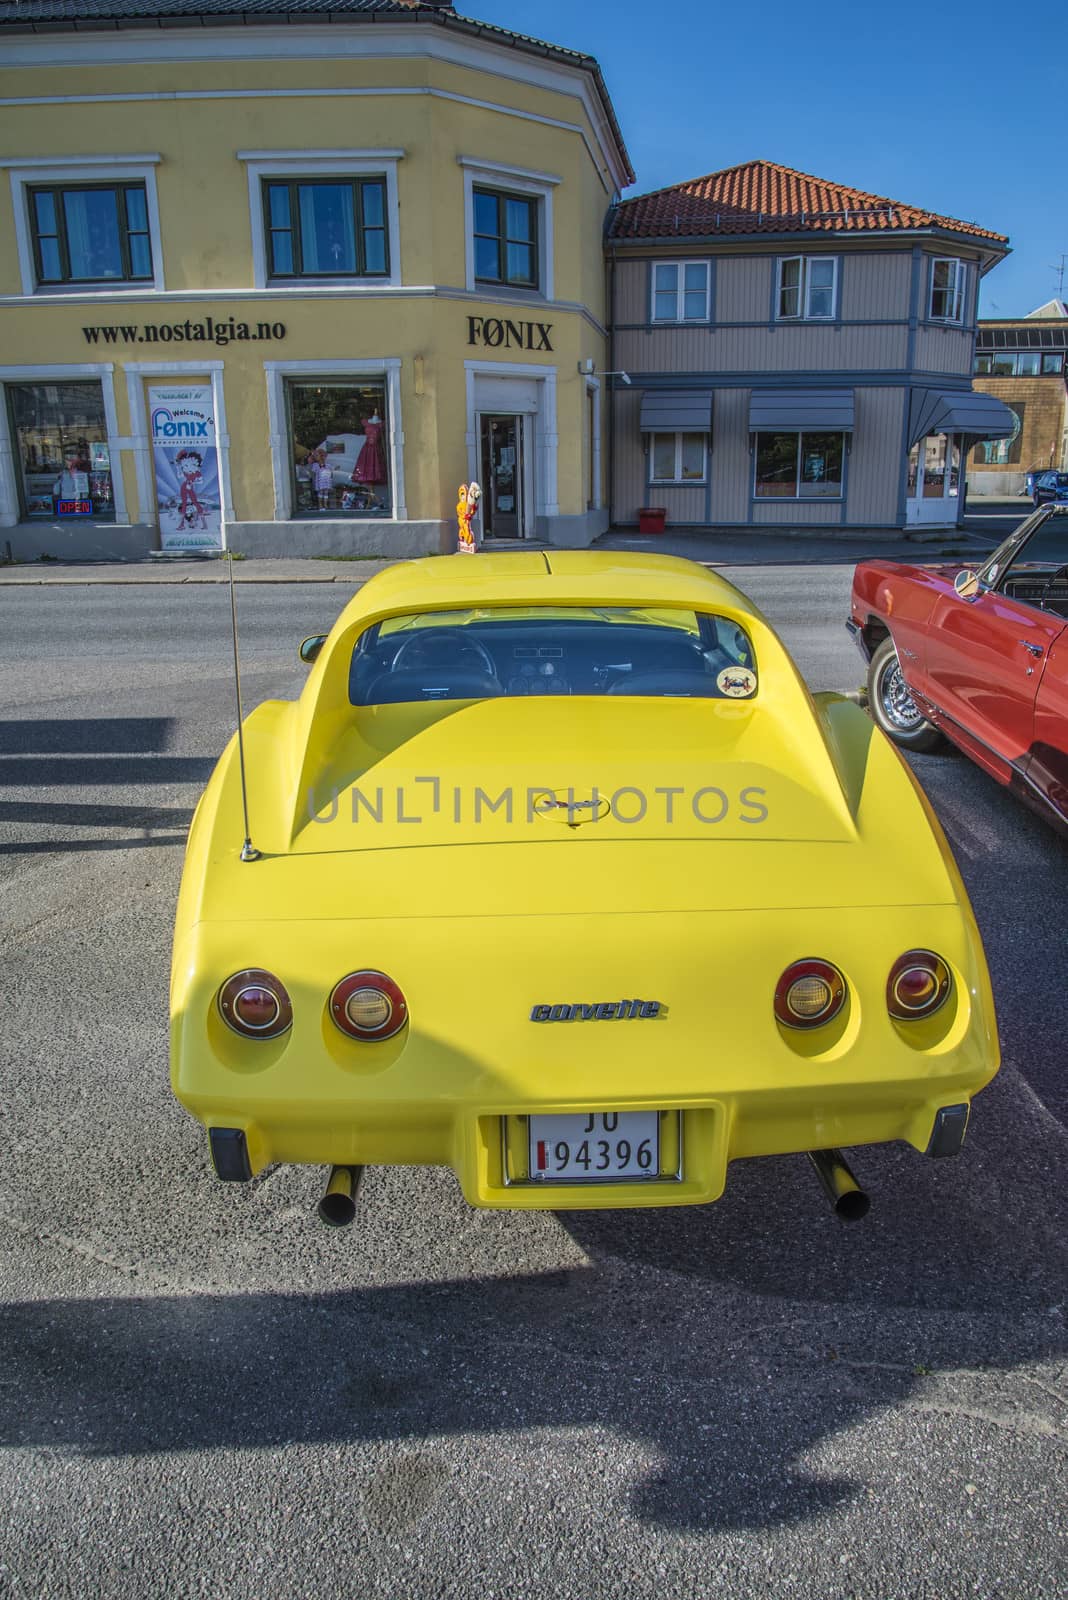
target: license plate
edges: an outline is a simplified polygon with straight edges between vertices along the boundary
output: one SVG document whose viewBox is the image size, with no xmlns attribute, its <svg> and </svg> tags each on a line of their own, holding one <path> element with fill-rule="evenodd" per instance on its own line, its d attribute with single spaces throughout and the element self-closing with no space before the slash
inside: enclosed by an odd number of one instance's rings
<svg viewBox="0 0 1068 1600">
<path fill-rule="evenodd" d="M 660 1176 L 660 1112 L 607 1112 L 529 1116 L 529 1174 L 532 1181 L 570 1183 L 654 1179 Z"/>
</svg>

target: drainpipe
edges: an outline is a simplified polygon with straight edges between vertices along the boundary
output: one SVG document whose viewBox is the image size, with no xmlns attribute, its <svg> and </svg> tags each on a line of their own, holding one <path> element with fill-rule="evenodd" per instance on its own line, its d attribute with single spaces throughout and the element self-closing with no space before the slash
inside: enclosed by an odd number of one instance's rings
<svg viewBox="0 0 1068 1600">
<path fill-rule="evenodd" d="M 604 393 L 605 405 L 602 426 L 607 432 L 605 500 L 609 514 L 610 529 L 614 521 L 614 469 L 615 445 L 614 382 L 606 378 Z M 616 371 L 614 300 L 616 269 L 614 250 L 610 250 L 606 258 L 606 303 L 608 330 L 608 354 L 607 371 L 612 372 Z"/>
</svg>

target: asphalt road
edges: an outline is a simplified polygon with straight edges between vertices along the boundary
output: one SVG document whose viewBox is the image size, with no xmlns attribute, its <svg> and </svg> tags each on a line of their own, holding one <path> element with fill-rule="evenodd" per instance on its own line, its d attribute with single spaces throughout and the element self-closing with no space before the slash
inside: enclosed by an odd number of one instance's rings
<svg viewBox="0 0 1068 1600">
<path fill-rule="evenodd" d="M 870 1600 L 1064 1597 L 1068 1361 L 1064 910 L 1068 850 L 965 760 L 948 753 L 915 763 L 957 852 L 987 944 L 1003 1034 L 1004 1068 L 977 1103 L 967 1150 L 956 1162 L 929 1163 L 902 1146 L 857 1152 L 856 1165 L 875 1197 L 869 1219 L 845 1228 L 828 1213 L 804 1158 L 737 1163 L 716 1207 L 645 1213 L 510 1214 L 470 1212 L 444 1170 L 373 1170 L 351 1233 L 327 1233 L 314 1218 L 320 1174 L 281 1168 L 245 1188 L 213 1181 L 199 1130 L 169 1096 L 165 1005 L 170 931 L 186 822 L 232 722 L 225 590 L 0 589 L 0 1220 L 0 1595 L 500 1597 L 810 1597 Z M 857 687 L 862 665 L 842 629 L 849 570 L 806 566 L 732 570 L 781 628 L 814 687 Z M 241 590 L 246 703 L 299 688 L 295 643 L 328 624 L 348 594 L 334 586 L 248 587 Z"/>
</svg>

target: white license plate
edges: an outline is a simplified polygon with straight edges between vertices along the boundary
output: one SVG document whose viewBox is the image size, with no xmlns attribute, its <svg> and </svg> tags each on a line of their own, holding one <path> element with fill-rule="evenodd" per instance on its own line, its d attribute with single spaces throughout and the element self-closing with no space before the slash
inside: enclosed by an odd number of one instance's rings
<svg viewBox="0 0 1068 1600">
<path fill-rule="evenodd" d="M 659 1111 L 641 1112 L 603 1112 L 560 1115 L 530 1115 L 529 1120 L 529 1174 L 532 1181 L 577 1183 L 658 1178 L 660 1165 Z"/>
</svg>

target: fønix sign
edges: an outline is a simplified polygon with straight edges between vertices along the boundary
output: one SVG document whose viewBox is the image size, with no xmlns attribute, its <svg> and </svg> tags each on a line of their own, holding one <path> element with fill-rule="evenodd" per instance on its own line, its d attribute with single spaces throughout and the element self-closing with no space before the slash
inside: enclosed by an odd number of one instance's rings
<svg viewBox="0 0 1068 1600">
<path fill-rule="evenodd" d="M 151 431 L 153 439 L 200 438 L 208 438 L 209 421 L 193 416 L 183 416 L 181 410 L 174 412 L 164 407 L 157 407 L 151 413 Z"/>
<path fill-rule="evenodd" d="M 487 318 L 468 316 L 468 346 L 480 345 L 492 348 L 521 349 L 531 351 L 553 351 L 551 340 L 552 325 L 529 321 L 516 322 L 509 319 Z"/>
</svg>

